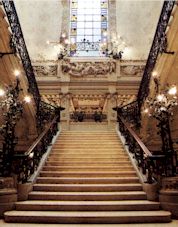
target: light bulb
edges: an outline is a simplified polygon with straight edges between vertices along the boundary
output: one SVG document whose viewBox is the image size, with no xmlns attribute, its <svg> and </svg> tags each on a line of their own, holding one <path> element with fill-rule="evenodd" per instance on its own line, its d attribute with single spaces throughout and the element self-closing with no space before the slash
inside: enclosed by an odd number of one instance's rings
<svg viewBox="0 0 178 227">
<path fill-rule="evenodd" d="M 70 44 L 70 41 L 67 39 L 65 39 L 64 42 L 66 44 Z"/>
<path fill-rule="evenodd" d="M 1 88 L 0 89 L 0 96 L 4 96 L 5 95 L 5 91 Z"/>
<path fill-rule="evenodd" d="M 26 96 L 25 95 L 24 100 L 26 103 L 30 103 L 31 101 L 31 97 L 30 96 Z"/>
<path fill-rule="evenodd" d="M 152 74 L 153 78 L 156 78 L 158 75 L 156 71 L 153 71 Z"/>
<path fill-rule="evenodd" d="M 158 94 L 160 95 L 156 95 L 158 96 L 156 97 L 159 102 L 162 102 L 165 98 L 164 94 Z"/>
<path fill-rule="evenodd" d="M 107 31 L 103 32 L 103 36 L 107 37 L 105 36 L 107 36 L 107 32 L 105 32 Z"/>
<path fill-rule="evenodd" d="M 168 94 L 171 95 L 175 95 L 177 92 L 177 87 L 175 85 L 173 86 L 168 90 Z"/>
<path fill-rule="evenodd" d="M 149 109 L 147 108 L 146 109 L 145 108 L 143 112 L 145 113 L 148 113 L 149 111 Z"/>
<path fill-rule="evenodd" d="M 20 71 L 19 70 L 15 70 L 14 73 L 14 74 L 17 78 L 20 74 Z"/>
<path fill-rule="evenodd" d="M 62 33 L 62 38 L 65 38 L 66 36 L 66 34 L 64 33 Z"/>
</svg>

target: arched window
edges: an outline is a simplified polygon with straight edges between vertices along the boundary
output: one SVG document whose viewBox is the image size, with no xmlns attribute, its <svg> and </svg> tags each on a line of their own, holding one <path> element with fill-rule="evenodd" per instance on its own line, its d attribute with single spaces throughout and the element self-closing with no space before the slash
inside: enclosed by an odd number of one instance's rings
<svg viewBox="0 0 178 227">
<path fill-rule="evenodd" d="M 104 56 L 101 50 L 101 45 L 107 46 L 107 39 L 108 17 L 108 0 L 70 0 L 70 10 L 71 8 L 70 17 L 71 24 L 70 31 L 70 55 L 73 56 L 83 56 L 81 57 L 88 56 Z"/>
</svg>

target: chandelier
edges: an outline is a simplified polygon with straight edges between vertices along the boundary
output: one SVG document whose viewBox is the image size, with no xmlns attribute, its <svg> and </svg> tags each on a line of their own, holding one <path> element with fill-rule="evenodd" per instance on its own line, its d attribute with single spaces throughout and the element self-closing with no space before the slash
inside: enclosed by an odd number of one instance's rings
<svg viewBox="0 0 178 227">
<path fill-rule="evenodd" d="M 143 111 L 144 113 L 148 113 L 149 116 L 152 116 L 157 119 L 160 120 L 164 117 L 165 114 L 171 116 L 173 115 L 173 107 L 177 106 L 178 105 L 177 98 L 176 93 L 177 95 L 177 89 L 176 85 L 170 85 L 172 86 L 167 85 L 166 89 L 162 91 L 160 91 L 159 86 L 159 81 L 157 75 L 154 75 L 153 73 L 153 80 L 155 84 L 155 86 L 156 96 L 153 98 L 147 98 L 145 103 L 145 107 Z"/>
<path fill-rule="evenodd" d="M 101 51 L 106 55 L 104 56 L 110 57 L 114 59 L 116 59 L 121 60 L 125 49 L 127 46 L 122 37 L 118 35 L 115 35 L 111 36 L 110 42 L 107 43 L 104 39 L 103 42 L 102 41 L 100 45 Z"/>
<path fill-rule="evenodd" d="M 158 130 L 157 134 L 161 136 L 162 146 L 161 151 L 165 156 L 165 172 L 166 176 L 174 176 L 176 173 L 176 168 L 178 160 L 177 159 L 177 154 L 175 150 L 174 149 L 173 142 L 171 134 L 170 119 L 172 118 L 173 114 L 173 108 L 178 105 L 176 93 L 177 93 L 177 89 L 176 85 L 167 86 L 163 91 L 160 91 L 159 86 L 159 81 L 157 75 L 153 75 L 153 80 L 155 84 L 155 88 L 156 94 L 154 98 L 148 98 L 145 102 L 145 104 L 146 108 L 142 111 L 147 114 L 148 114 L 149 117 L 154 117 L 158 122 L 156 126 L 157 126 Z"/>
</svg>

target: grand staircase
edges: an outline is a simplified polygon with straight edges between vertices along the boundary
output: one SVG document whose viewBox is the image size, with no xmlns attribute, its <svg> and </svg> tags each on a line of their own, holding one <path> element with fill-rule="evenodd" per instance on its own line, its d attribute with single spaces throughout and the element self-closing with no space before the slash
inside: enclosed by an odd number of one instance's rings
<svg viewBox="0 0 178 227">
<path fill-rule="evenodd" d="M 81 132 L 64 131 L 58 138 L 42 170 L 33 187 L 33 191 L 29 193 L 28 201 L 16 202 L 16 210 L 5 212 L 5 222 L 58 223 L 68 223 L 72 224 L 87 223 L 136 223 L 159 222 L 171 222 L 170 212 L 160 210 L 160 203 L 148 201 L 133 167 L 116 133 L 111 131 L 93 132 Z"/>
</svg>

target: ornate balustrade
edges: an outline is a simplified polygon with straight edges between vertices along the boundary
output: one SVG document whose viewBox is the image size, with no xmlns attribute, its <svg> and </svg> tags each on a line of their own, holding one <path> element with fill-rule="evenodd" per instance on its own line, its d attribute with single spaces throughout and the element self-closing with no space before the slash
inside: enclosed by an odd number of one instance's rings
<svg viewBox="0 0 178 227">
<path fill-rule="evenodd" d="M 60 111 L 65 109 L 61 107 L 57 108 L 50 105 L 46 103 L 42 102 L 31 62 L 26 46 L 17 13 L 13 1 L 2 0 L 1 2 L 5 10 L 11 28 L 12 34 L 10 44 L 11 54 L 18 54 L 22 62 L 23 67 L 28 81 L 28 90 L 33 96 L 35 104 L 36 110 L 36 126 L 38 130 L 39 137 L 37 142 L 30 147 L 31 151 L 29 151 L 24 154 L 18 154 L 14 155 L 15 151 L 15 146 L 19 140 L 15 135 L 15 127 L 19 116 L 17 107 L 20 105 L 20 109 L 21 113 L 23 112 L 22 103 L 18 99 L 19 93 L 22 89 L 18 87 L 19 81 L 16 87 L 11 89 L 14 93 L 16 90 L 18 95 L 12 94 L 12 108 L 7 111 L 5 110 L 7 116 L 5 120 L 5 124 L 1 128 L 0 132 L 3 137 L 3 146 L 0 152 L 0 176 L 9 176 L 13 172 L 17 172 L 19 181 L 25 182 L 28 178 L 35 170 L 42 156 L 56 131 L 57 124 L 60 120 Z M 50 129 L 48 125 L 50 121 Z M 47 126 L 48 130 L 44 129 Z M 13 169 L 15 165 L 17 168 Z M 54 116 L 56 120 L 54 122 Z"/>
<path fill-rule="evenodd" d="M 44 127 L 47 122 L 51 122 L 55 115 L 56 116 L 57 114 L 58 118 L 58 121 L 60 121 L 60 111 L 64 110 L 66 108 L 60 107 L 56 107 L 48 103 L 41 101 L 40 100 L 39 111 L 37 112 L 37 116 L 36 116 L 38 120 L 37 119 L 39 131 L 42 131 Z"/>
<path fill-rule="evenodd" d="M 152 72 L 155 66 L 157 59 L 158 55 L 164 53 L 169 53 L 173 54 L 173 52 L 168 52 L 167 50 L 167 46 L 166 29 L 168 25 L 169 19 L 171 15 L 172 10 L 175 3 L 175 1 L 164 1 L 163 7 L 161 13 L 157 27 L 153 41 L 148 58 L 144 72 L 140 86 L 137 97 L 139 109 L 141 109 L 141 107 L 144 101 L 147 97 L 149 93 L 149 84 Z"/>
<path fill-rule="evenodd" d="M 33 70 L 33 69 L 29 55 L 27 49 L 23 35 L 20 24 L 15 7 L 13 1 L 11 1 L 3 0 L 2 3 L 3 5 L 8 18 L 9 23 L 12 31 L 11 43 L 11 47 L 14 51 L 14 52 L 18 53 L 21 59 L 28 81 L 29 85 L 29 93 L 30 91 L 33 95 L 35 102 L 38 108 L 41 99 L 40 96 L 37 84 Z"/>
<path fill-rule="evenodd" d="M 137 101 L 130 104 L 121 108 L 122 116 L 125 117 L 125 115 L 127 120 L 132 119 L 135 123 L 137 126 L 137 122 L 140 120 L 141 112 L 141 108 L 144 101 L 147 97 L 149 94 L 149 85 L 151 77 L 151 75 L 155 66 L 158 56 L 160 53 L 173 54 L 173 52 L 171 52 L 167 51 L 167 40 L 165 32 L 168 24 L 175 1 L 164 1 L 163 7 L 161 13 L 157 27 L 153 41 L 148 58 L 145 68 L 143 76 L 141 81 L 139 90 L 137 96 Z"/>
<path fill-rule="evenodd" d="M 125 120 L 118 114 L 119 129 L 121 133 L 125 138 L 125 145 L 127 145 L 130 153 L 133 154 L 134 157 L 137 162 L 138 167 L 146 177 L 147 181 L 147 183 L 151 184 L 159 180 L 162 176 L 166 176 L 168 175 L 166 159 L 166 156 L 161 154 L 162 155 L 153 155 L 147 148 L 143 143 L 141 140 L 135 133 Z"/>
<path fill-rule="evenodd" d="M 92 120 L 96 122 L 98 121 L 101 122 L 107 119 L 107 115 L 102 113 L 93 113 L 77 112 L 72 112 L 74 113 L 70 114 L 70 119 L 75 121 L 75 122 L 79 121 L 83 122 L 82 121 Z"/>
<path fill-rule="evenodd" d="M 140 116 L 139 112 L 138 103 L 139 102 L 135 101 L 133 102 L 121 107 L 122 108 L 116 107 L 112 109 L 116 111 L 128 122 L 129 122 L 137 128 L 140 126 Z"/>
<path fill-rule="evenodd" d="M 47 149 L 51 142 L 54 135 L 56 135 L 57 131 L 58 131 L 58 127 L 57 127 L 59 119 L 57 115 L 41 134 L 34 142 L 30 147 L 27 152 L 23 154 L 19 153 L 14 154 L 13 159 L 13 171 L 18 177 L 18 182 L 22 182 L 23 183 L 27 182 L 30 177 L 34 172 L 36 170 L 43 155 L 47 150 Z"/>
</svg>

